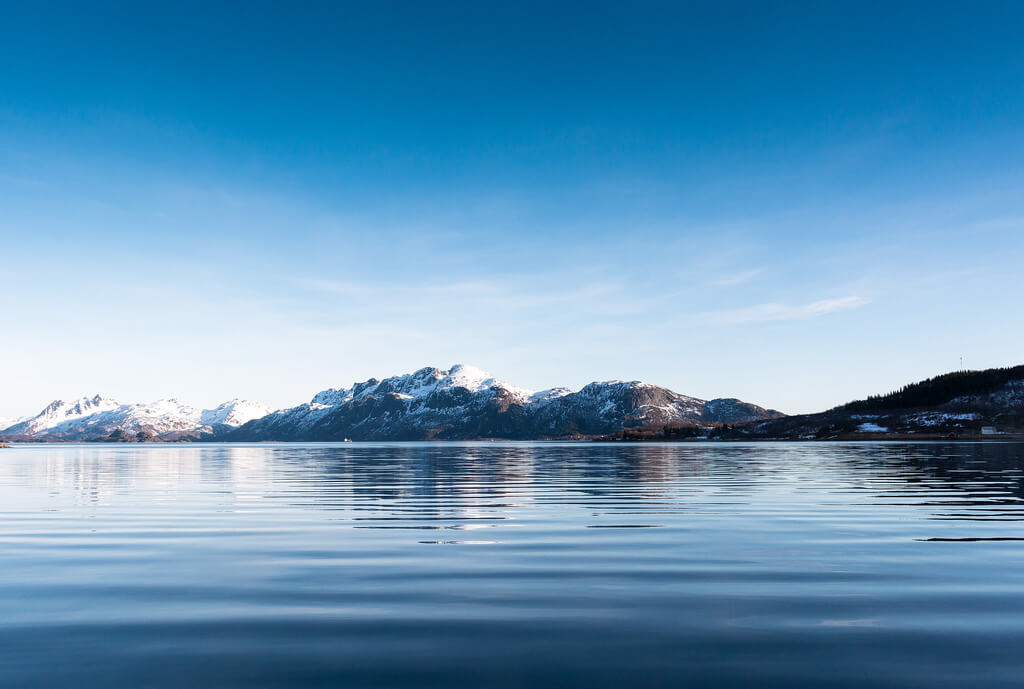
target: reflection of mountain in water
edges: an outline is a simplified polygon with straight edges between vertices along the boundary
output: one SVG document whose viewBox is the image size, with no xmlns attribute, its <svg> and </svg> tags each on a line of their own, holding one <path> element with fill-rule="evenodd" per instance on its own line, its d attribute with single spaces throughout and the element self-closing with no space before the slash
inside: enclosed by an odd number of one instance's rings
<svg viewBox="0 0 1024 689">
<path fill-rule="evenodd" d="M 716 497 L 738 501 L 751 493 L 787 487 L 794 480 L 821 485 L 861 487 L 882 499 L 913 498 L 919 505 L 969 510 L 975 518 L 992 509 L 1012 508 L 1008 518 L 1015 518 L 1024 496 L 1019 446 L 988 444 L 942 445 L 832 446 L 827 453 L 807 445 L 767 446 L 614 446 L 493 444 L 463 445 L 412 445 L 299 448 L 230 448 L 224 455 L 230 459 L 236 491 L 279 490 L 283 484 L 289 486 L 293 497 L 303 496 L 303 503 L 335 508 L 358 507 L 360 512 L 402 518 L 413 515 L 458 516 L 483 511 L 514 512 L 525 498 L 542 505 L 547 502 L 610 509 L 685 505 L 689 498 L 702 502 Z M 162 471 L 169 466 L 165 452 L 145 466 Z M 204 458 L 203 471 L 215 469 L 220 463 L 216 456 Z"/>
<path fill-rule="evenodd" d="M 101 504 L 110 493 L 144 496 L 146 500 L 217 499 L 227 509 L 288 505 L 304 509 L 333 510 L 354 526 L 402 526 L 449 520 L 505 521 L 517 519 L 518 513 L 565 507 L 604 514 L 642 513 L 680 514 L 688 511 L 741 509 L 745 505 L 795 491 L 829 491 L 857 501 L 910 505 L 929 510 L 933 519 L 1019 520 L 1024 513 L 1021 446 L 1012 444 L 914 444 L 632 445 L 516 443 L 420 444 L 102 446 L 84 448 L 40 447 L 38 461 L 0 467 L 0 472 L 21 472 L 21 481 L 45 482 L 53 491 L 73 491 L 83 503 Z"/>
</svg>

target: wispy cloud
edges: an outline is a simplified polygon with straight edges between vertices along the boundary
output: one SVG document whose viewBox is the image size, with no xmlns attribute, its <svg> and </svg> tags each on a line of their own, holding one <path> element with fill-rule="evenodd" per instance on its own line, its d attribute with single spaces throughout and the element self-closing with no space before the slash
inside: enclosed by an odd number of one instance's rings
<svg viewBox="0 0 1024 689">
<path fill-rule="evenodd" d="M 768 303 L 743 308 L 709 312 L 704 314 L 708 321 L 721 324 L 736 324 L 771 321 L 795 320 L 812 318 L 840 311 L 858 308 L 870 303 L 871 299 L 860 296 L 848 296 L 840 298 L 821 300 L 802 305 L 791 305 Z"/>
<path fill-rule="evenodd" d="M 524 310 L 533 308 L 575 306 L 580 309 L 590 305 L 605 305 L 624 290 L 623 286 L 615 282 L 580 282 L 569 287 L 553 283 L 533 280 L 526 277 L 504 280 L 475 280 L 413 284 L 396 284 L 380 282 L 341 281 L 329 279 L 298 279 L 294 282 L 307 290 L 329 297 L 351 297 L 359 300 L 353 304 L 379 312 L 429 312 L 440 304 L 466 309 L 472 308 Z M 337 303 L 332 301 L 332 310 L 343 308 Z"/>
</svg>

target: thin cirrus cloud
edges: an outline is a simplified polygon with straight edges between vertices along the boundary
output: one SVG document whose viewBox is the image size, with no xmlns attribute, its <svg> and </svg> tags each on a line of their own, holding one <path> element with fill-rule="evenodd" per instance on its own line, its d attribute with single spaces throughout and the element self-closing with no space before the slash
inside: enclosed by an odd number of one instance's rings
<svg viewBox="0 0 1024 689">
<path fill-rule="evenodd" d="M 498 308 L 507 314 L 519 312 L 534 319 L 542 315 L 538 310 L 558 309 L 559 317 L 565 318 L 560 309 L 571 306 L 581 313 L 606 316 L 623 316 L 635 313 L 638 307 L 635 300 L 621 285 L 586 283 L 570 288 L 562 288 L 558 285 L 535 286 L 519 281 L 469 281 L 448 283 L 429 283 L 413 286 L 312 279 L 298 281 L 301 285 L 314 292 L 355 301 L 331 304 L 332 314 L 344 313 L 350 317 L 362 312 L 397 314 L 428 313 L 437 303 L 445 303 L 465 314 Z M 871 299 L 855 295 L 815 301 L 805 304 L 764 303 L 746 307 L 692 313 L 695 318 L 708 325 L 727 325 L 779 321 L 803 320 L 860 307 L 870 303 Z M 761 270 L 752 270 L 730 276 L 729 284 L 740 284 L 756 278 Z"/>
<path fill-rule="evenodd" d="M 869 298 L 861 296 L 847 296 L 839 298 L 820 300 L 802 305 L 791 305 L 768 303 L 736 309 L 708 312 L 704 314 L 707 322 L 722 324 L 738 324 L 774 321 L 801 320 L 826 315 L 831 313 L 859 308 L 871 302 Z"/>
</svg>

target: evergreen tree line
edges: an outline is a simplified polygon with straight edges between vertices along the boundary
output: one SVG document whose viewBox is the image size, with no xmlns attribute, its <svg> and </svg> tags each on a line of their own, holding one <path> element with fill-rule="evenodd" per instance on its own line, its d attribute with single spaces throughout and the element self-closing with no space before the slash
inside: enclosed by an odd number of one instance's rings
<svg viewBox="0 0 1024 689">
<path fill-rule="evenodd" d="M 971 395 L 984 395 L 994 391 L 1013 380 L 1024 379 L 1024 365 L 1013 367 L 995 368 L 978 371 L 959 371 L 938 376 L 905 386 L 885 395 L 876 395 L 844 405 L 838 409 L 856 412 L 938 406 L 959 397 Z"/>
</svg>

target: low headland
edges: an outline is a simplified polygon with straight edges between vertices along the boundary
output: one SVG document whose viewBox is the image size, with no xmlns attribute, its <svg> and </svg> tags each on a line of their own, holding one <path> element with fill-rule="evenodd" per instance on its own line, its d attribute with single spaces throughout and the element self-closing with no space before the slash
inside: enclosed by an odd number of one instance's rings
<svg viewBox="0 0 1024 689">
<path fill-rule="evenodd" d="M 862 440 L 900 440 L 911 441 L 936 440 L 1024 440 L 1024 366 L 973 371 L 956 371 L 904 386 L 896 391 L 851 402 L 820 413 L 786 416 L 737 424 L 686 424 L 625 428 L 617 433 L 601 436 L 599 440 L 635 441 L 736 440 L 816 440 L 839 441 Z"/>
</svg>

